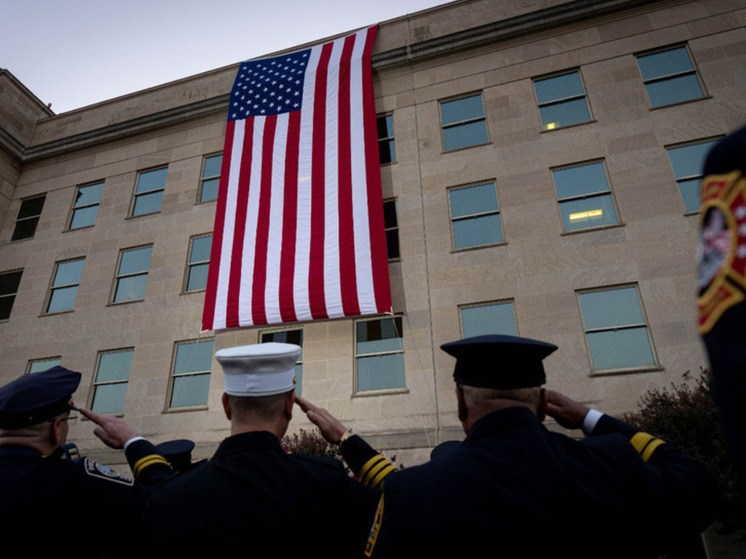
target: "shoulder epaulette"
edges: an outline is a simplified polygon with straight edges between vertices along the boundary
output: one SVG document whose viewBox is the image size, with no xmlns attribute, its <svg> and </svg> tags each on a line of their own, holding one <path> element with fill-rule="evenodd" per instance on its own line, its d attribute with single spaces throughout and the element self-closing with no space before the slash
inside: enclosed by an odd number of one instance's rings
<svg viewBox="0 0 746 559">
<path fill-rule="evenodd" d="M 645 432 L 639 432 L 631 437 L 630 442 L 633 446 L 641 455 L 644 461 L 648 462 L 654 452 L 660 446 L 666 442 Z"/>
</svg>

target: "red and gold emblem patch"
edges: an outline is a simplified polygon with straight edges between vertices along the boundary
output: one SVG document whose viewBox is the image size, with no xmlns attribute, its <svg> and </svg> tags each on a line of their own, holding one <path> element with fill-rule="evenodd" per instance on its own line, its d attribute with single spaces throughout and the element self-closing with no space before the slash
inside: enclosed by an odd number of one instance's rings
<svg viewBox="0 0 746 559">
<path fill-rule="evenodd" d="M 746 294 L 746 178 L 738 171 L 722 175 L 711 175 L 704 178 L 701 189 L 702 199 L 700 238 L 697 255 L 698 275 L 698 321 L 700 334 L 706 334 L 710 330 L 726 310 L 743 301 Z"/>
</svg>

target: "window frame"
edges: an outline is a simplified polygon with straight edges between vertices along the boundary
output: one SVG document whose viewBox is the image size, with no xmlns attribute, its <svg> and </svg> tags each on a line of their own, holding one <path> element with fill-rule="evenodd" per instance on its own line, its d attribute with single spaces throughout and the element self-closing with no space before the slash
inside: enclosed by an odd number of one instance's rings
<svg viewBox="0 0 746 559">
<path fill-rule="evenodd" d="M 541 132 L 548 132 L 554 130 L 571 128 L 571 127 L 584 125 L 595 121 L 588 96 L 587 90 L 581 69 L 579 67 L 564 70 L 532 78 L 533 90 L 539 114 L 539 120 L 541 124 Z M 588 119 L 581 122 L 576 122 L 566 125 L 561 125 L 549 126 L 556 123 L 545 123 L 542 114 L 542 108 L 549 107 L 580 99 L 584 99 L 588 115 Z M 554 98 L 550 101 L 540 102 L 536 84 L 540 82 L 571 75 L 572 74 L 577 74 L 582 90 L 582 94 L 576 94 L 564 97 L 558 97 Z"/>
<path fill-rule="evenodd" d="M 397 198 L 389 198 L 383 200 L 384 216 L 384 232 L 386 240 L 387 256 L 387 261 L 399 261 L 401 258 L 401 246 L 399 234 L 399 230 L 397 204 Z M 393 215 L 396 222 L 394 225 L 386 222 L 386 205 L 388 204 L 393 205 Z M 392 249 L 389 242 L 389 237 L 395 235 L 396 239 L 395 256 L 390 255 Z"/>
<path fill-rule="evenodd" d="M 207 264 L 209 273 L 210 255 L 208 255 L 208 260 L 192 261 L 192 254 L 195 240 L 210 237 L 212 247 L 212 240 L 213 234 L 212 232 L 206 233 L 194 235 L 189 238 L 189 242 L 187 254 L 187 258 L 182 288 L 182 294 L 193 293 L 198 293 L 206 290 L 207 276 L 205 279 L 205 286 L 197 289 L 189 289 L 189 283 L 191 276 L 192 269 L 197 266 L 202 266 Z"/>
<path fill-rule="evenodd" d="M 612 187 L 605 159 L 603 158 L 598 158 L 575 163 L 566 164 L 549 168 L 554 188 L 563 234 L 574 234 L 597 230 L 623 226 Z M 615 222 L 576 228 L 577 229 L 566 229 L 565 224 L 564 213 L 561 205 L 580 200 L 586 200 L 594 198 L 599 198 L 609 196 L 610 204 L 614 212 Z M 608 188 L 607 190 L 596 190 L 582 194 L 573 195 L 560 198 L 560 194 L 557 189 L 557 184 L 555 178 L 555 172 L 590 166 L 600 164 L 604 174 L 605 181 Z M 568 219 L 574 214 L 568 214 Z"/>
<path fill-rule="evenodd" d="M 409 392 L 406 383 L 406 367 L 403 326 L 403 317 L 400 313 L 388 316 L 376 316 L 360 318 L 356 319 L 352 322 L 353 326 L 353 396 L 357 397 L 364 396 L 375 396 L 384 394 L 401 393 Z M 401 373 L 402 377 L 403 385 L 395 387 L 380 388 L 368 390 L 361 390 L 359 386 L 359 362 L 360 358 L 375 356 L 386 356 L 389 355 L 401 355 L 402 369 Z M 380 351 L 365 353 L 358 353 L 358 324 L 365 322 L 383 321 L 386 320 L 393 320 L 395 329 L 399 330 L 399 338 L 401 341 L 401 349 Z"/>
<path fill-rule="evenodd" d="M 491 139 L 487 122 L 483 92 L 481 90 L 439 100 L 438 105 L 440 117 L 440 124 L 441 138 L 443 153 L 450 153 L 466 149 L 487 145 L 491 143 Z M 486 140 L 482 142 L 450 148 L 447 147 L 446 136 L 446 130 L 469 125 L 480 121 L 483 122 Z M 443 106 L 444 104 L 472 98 L 472 97 L 479 97 L 482 110 L 481 116 L 448 123 L 444 123 L 443 114 Z"/>
<path fill-rule="evenodd" d="M 158 192 L 165 194 L 165 188 L 168 178 L 168 164 L 167 164 L 137 171 L 137 174 L 134 187 L 129 215 L 129 218 L 138 218 L 157 214 L 162 212 L 163 195 L 161 198 L 158 209 L 157 211 L 152 211 L 144 213 L 135 213 L 138 198 Z M 166 170 L 166 174 L 164 178 L 162 187 L 141 192 L 137 192 L 142 176 L 148 173 L 156 172 L 162 170 Z"/>
<path fill-rule="evenodd" d="M 222 160 L 224 153 L 222 152 L 218 152 L 214 153 L 203 155 L 199 183 L 196 204 L 205 204 L 215 202 L 218 198 L 220 192 L 216 193 L 216 197 L 205 200 L 204 197 L 204 188 L 205 182 L 217 179 L 219 185 L 219 181 L 222 174 Z M 221 159 L 218 175 L 205 176 L 205 173 L 207 165 L 207 160 L 216 157 L 220 157 Z"/>
<path fill-rule="evenodd" d="M 115 305 L 139 302 L 143 301 L 145 298 L 145 291 L 147 287 L 147 277 L 150 272 L 150 266 L 152 262 L 152 250 L 155 246 L 152 244 L 147 244 L 120 249 L 113 283 L 109 300 L 109 305 Z M 147 270 L 144 272 L 121 274 L 120 270 L 124 253 L 145 249 L 146 248 L 151 248 L 151 256 L 149 261 Z M 119 301 L 115 300 L 120 279 L 133 277 L 145 274 L 146 278 L 142 298 Z"/>
<path fill-rule="evenodd" d="M 105 179 L 100 180 L 76 186 L 75 193 L 66 226 L 66 231 L 75 231 L 94 227 L 101 201 L 105 184 Z M 93 203 L 77 206 L 77 199 L 81 189 L 93 187 L 99 185 L 101 186 L 101 194 L 98 201 L 95 204 Z M 96 211 L 93 221 L 90 225 L 85 225 L 77 227 L 72 227 L 76 212 L 82 210 L 87 209 L 95 207 Z"/>
<path fill-rule="evenodd" d="M 170 412 L 188 411 L 206 409 L 209 404 L 210 385 L 212 378 L 212 366 L 214 359 L 214 348 L 215 338 L 212 337 L 183 340 L 174 342 L 172 354 L 172 359 L 169 371 L 168 389 L 166 394 L 165 411 Z M 183 373 L 175 374 L 175 368 L 177 361 L 179 348 L 186 345 L 191 344 L 201 343 L 204 342 L 211 342 L 213 346 L 210 352 L 211 357 L 210 362 L 210 369 L 204 370 L 190 371 Z M 175 381 L 181 378 L 199 376 L 205 376 L 209 376 L 208 381 L 207 392 L 205 395 L 205 403 L 181 406 L 174 406 L 173 401 Z"/>
<path fill-rule="evenodd" d="M 296 370 L 296 380 L 295 391 L 297 396 L 302 396 L 303 375 L 304 361 L 303 357 L 305 333 L 303 327 L 279 327 L 275 328 L 263 329 L 258 332 L 258 337 L 259 343 L 273 342 L 277 340 L 270 339 L 265 341 L 265 336 L 269 336 L 280 333 L 299 332 L 300 334 L 300 343 L 292 342 L 282 342 L 285 343 L 292 343 L 301 346 L 301 352 L 299 357 L 295 364 Z M 300 374 L 298 374 L 298 366 L 300 369 Z"/>
<path fill-rule="evenodd" d="M 663 108 L 696 101 L 709 97 L 707 90 L 688 44 L 686 43 L 669 45 L 637 53 L 634 55 L 643 85 L 647 95 L 651 110 Z M 701 90 L 701 96 L 670 103 L 658 104 L 654 104 L 649 92 L 648 84 L 655 83 L 687 76 L 688 75 L 694 75 Z M 686 53 L 693 69 L 684 71 L 665 74 L 646 79 L 643 74 L 642 68 L 640 65 L 640 58 L 665 52 L 678 50 L 683 49 Z"/>
<path fill-rule="evenodd" d="M 497 190 L 497 182 L 493 179 L 461 185 L 453 186 L 446 189 L 451 237 L 452 252 L 458 252 L 470 250 L 475 250 L 490 247 L 499 246 L 507 244 L 503 228 L 502 211 Z M 454 223 L 471 219 L 477 219 L 490 216 L 491 215 L 497 215 L 499 220 L 500 239 L 488 243 L 458 247 L 456 240 L 456 231 L 454 227 Z M 493 187 L 497 209 L 488 211 L 454 217 L 453 212 L 451 193 L 458 190 L 465 190 L 490 185 Z"/>
<path fill-rule="evenodd" d="M 680 197 L 684 206 L 684 215 L 699 215 L 701 207 L 701 197 L 700 195 L 699 206 L 695 210 L 687 208 L 687 202 L 682 190 L 682 183 L 692 181 L 699 185 L 704 177 L 704 166 L 707 154 L 724 136 L 720 136 L 688 141 L 664 146 L 668 157 Z M 677 150 L 701 144 L 712 144 L 703 157 L 699 174 L 678 176 L 677 170 L 671 157 L 672 150 Z"/>
<path fill-rule="evenodd" d="M 0 276 L 14 274 L 19 274 L 18 281 L 14 291 L 11 295 L 10 293 L 6 294 L 0 293 L 0 300 L 12 298 L 8 312 L 8 316 L 4 317 L 0 316 L 0 322 L 4 322 L 9 321 L 15 301 L 15 299 L 17 296 L 23 276 L 24 268 L 17 268 L 0 272 Z M 0 305 L 0 310 L 2 310 L 2 305 Z"/>
<path fill-rule="evenodd" d="M 625 283 L 620 284 L 576 290 L 576 296 L 584 338 L 592 376 L 604 376 L 654 371 L 661 370 L 660 364 L 653 339 L 650 325 L 640 292 L 638 283 Z M 634 329 L 644 327 L 653 363 L 642 365 L 617 367 L 606 369 L 595 369 L 591 347 L 588 336 L 589 333 L 612 332 Z M 643 320 L 641 323 L 617 324 L 600 328 L 587 328 L 580 295 L 592 293 L 607 292 L 634 288 L 636 294 L 640 312 Z"/>
<path fill-rule="evenodd" d="M 376 120 L 378 140 L 379 159 L 380 165 L 388 165 L 397 162 L 396 153 L 396 145 L 394 129 L 394 119 L 393 112 L 389 112 L 385 113 L 376 114 Z M 382 136 L 380 134 L 381 130 L 379 124 L 382 119 L 390 119 L 391 136 Z M 393 155 L 389 161 L 384 161 L 381 157 L 381 145 L 385 142 L 389 149 L 389 153 Z M 386 129 L 387 134 L 389 128 L 388 123 L 387 122 Z"/>
<path fill-rule="evenodd" d="M 80 284 L 82 280 L 83 269 L 86 258 L 84 256 L 80 257 L 67 259 L 55 262 L 54 268 L 44 304 L 43 315 L 51 315 L 67 313 L 74 311 L 74 306 Z M 83 263 L 77 283 L 55 285 L 60 267 L 66 264 L 70 264 L 75 262 L 81 262 Z M 76 287 L 72 308 L 50 311 L 50 307 L 56 290 L 72 288 L 70 287 Z"/>
<path fill-rule="evenodd" d="M 458 306 L 460 331 L 462 338 L 489 333 L 492 334 L 505 334 L 517 336 L 520 335 L 519 333 L 515 299 L 510 298 L 488 301 L 463 304 Z M 483 332 L 467 335 L 465 331 L 464 310 L 503 306 L 510 305 L 510 309 L 513 322 L 514 332 Z"/>
<path fill-rule="evenodd" d="M 129 382 L 131 377 L 132 363 L 130 365 L 130 370 L 126 380 L 98 382 L 98 378 L 100 371 L 102 357 L 109 354 L 131 352 L 133 362 L 134 358 L 135 347 L 124 347 L 105 350 L 101 350 L 97 352 L 96 363 L 89 393 L 88 404 L 88 409 L 100 414 L 111 415 L 123 415 L 126 402 L 127 391 L 125 391 L 125 398 L 122 404 L 122 409 L 119 411 L 111 411 L 107 412 L 101 411 L 96 411 L 94 408 L 96 393 L 99 386 L 110 386 L 118 384 L 126 384 L 128 389 Z"/>
<path fill-rule="evenodd" d="M 31 196 L 22 199 L 15 219 L 13 231 L 11 235 L 11 242 L 14 242 L 26 240 L 34 238 L 37 231 L 39 222 L 46 202 L 47 193 Z M 25 203 L 42 198 L 41 206 L 39 209 L 37 214 L 21 217 L 21 212 Z M 19 229 L 19 224 L 25 224 L 34 221 L 33 230 L 30 235 L 19 237 L 17 236 Z"/>
</svg>

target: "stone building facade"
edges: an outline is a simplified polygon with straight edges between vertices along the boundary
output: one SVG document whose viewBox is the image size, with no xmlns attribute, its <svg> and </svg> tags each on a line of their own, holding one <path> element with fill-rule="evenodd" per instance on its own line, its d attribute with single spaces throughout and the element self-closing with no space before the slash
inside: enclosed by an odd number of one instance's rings
<svg viewBox="0 0 746 559">
<path fill-rule="evenodd" d="M 695 296 L 700 165 L 711 144 L 746 120 L 746 4 L 741 0 L 508 0 L 461 0 L 379 24 L 373 61 L 394 315 L 209 332 L 199 332 L 229 94 L 238 64 L 56 115 L 4 69 L 0 74 L 0 382 L 57 363 L 84 373 L 77 402 L 118 415 L 155 442 L 184 437 L 197 442 L 196 457 L 208 457 L 229 428 L 220 405 L 222 378 L 213 354 L 219 348 L 274 339 L 303 343 L 300 391 L 408 465 L 423 459 L 438 441 L 461 437 L 453 394 L 452 361 L 438 346 L 461 337 L 494 330 L 553 342 L 561 348 L 546 361 L 549 386 L 613 414 L 632 410 L 643 391 L 664 387 L 706 363 L 696 326 Z M 70 435 L 86 453 L 109 463 L 121 459 L 103 450 L 86 421 L 77 420 Z M 291 428 L 310 428 L 298 412 Z"/>
</svg>

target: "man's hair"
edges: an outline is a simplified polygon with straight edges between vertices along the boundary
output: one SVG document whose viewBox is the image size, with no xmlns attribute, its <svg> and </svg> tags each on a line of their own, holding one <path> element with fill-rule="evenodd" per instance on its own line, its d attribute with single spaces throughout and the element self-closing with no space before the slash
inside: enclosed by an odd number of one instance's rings
<svg viewBox="0 0 746 559">
<path fill-rule="evenodd" d="M 232 413 L 237 421 L 243 423 L 248 423 L 257 421 L 262 422 L 270 422 L 278 418 L 282 411 L 285 399 L 287 398 L 288 392 L 285 393 L 267 396 L 253 397 L 243 397 L 228 395 Z"/>
<path fill-rule="evenodd" d="M 501 389 L 483 388 L 464 385 L 458 385 L 463 391 L 465 402 L 470 410 L 480 415 L 484 414 L 514 405 L 517 403 L 528 407 L 535 411 L 537 411 L 540 400 L 541 387 L 535 387 L 512 389 Z"/>
</svg>

